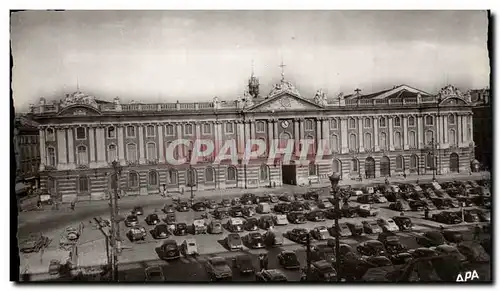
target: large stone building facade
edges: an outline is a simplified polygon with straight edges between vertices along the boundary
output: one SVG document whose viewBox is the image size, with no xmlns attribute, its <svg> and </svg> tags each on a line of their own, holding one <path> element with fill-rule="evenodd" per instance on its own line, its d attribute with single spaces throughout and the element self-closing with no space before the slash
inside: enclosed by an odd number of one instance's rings
<svg viewBox="0 0 500 291">
<path fill-rule="evenodd" d="M 40 162 L 39 125 L 22 114 L 15 115 L 14 124 L 13 140 L 12 140 L 15 159 L 16 177 L 16 192 L 23 192 L 32 187 L 37 187 L 38 185 Z"/>
<path fill-rule="evenodd" d="M 326 182 L 330 173 L 340 172 L 343 179 L 372 178 L 399 175 L 424 175 L 436 170 L 438 174 L 468 171 L 474 148 L 472 129 L 472 114 L 469 94 L 463 94 L 453 86 L 445 87 L 435 95 L 404 85 L 366 95 L 361 94 L 359 89 L 354 94 L 329 98 L 320 90 L 310 98 L 302 96 L 294 85 L 283 78 L 264 98 L 258 94 L 258 80 L 253 76 L 249 82 L 249 91 L 235 101 L 221 101 L 215 98 L 210 102 L 145 104 L 139 103 L 122 104 L 117 97 L 111 102 L 105 102 L 80 92 L 68 95 L 60 101 L 48 103 L 43 97 L 39 104 L 31 108 L 32 117 L 40 124 L 41 188 L 64 201 L 106 198 L 111 190 L 112 161 L 118 161 L 122 168 L 119 187 L 125 195 L 140 195 L 157 194 L 164 189 L 171 192 L 183 192 L 190 189 L 188 181 L 193 181 L 194 190 L 214 190 L 230 188 L 278 187 L 283 184 L 302 184 Z M 329 146 L 320 161 L 311 160 L 309 164 L 295 163 L 283 164 L 279 157 L 270 162 L 267 157 L 268 152 L 246 164 L 242 162 L 245 145 L 250 139 L 260 139 L 267 143 L 272 140 L 295 140 L 293 161 L 300 152 L 299 139 L 328 140 Z M 165 154 L 169 144 L 181 138 L 193 140 L 204 138 L 214 140 L 216 152 L 226 140 L 236 140 L 239 163 L 233 164 L 228 160 L 215 165 L 213 156 L 205 157 L 201 163 L 172 165 L 166 161 Z M 188 146 L 176 148 L 176 157 L 188 156 L 192 149 Z"/>
</svg>

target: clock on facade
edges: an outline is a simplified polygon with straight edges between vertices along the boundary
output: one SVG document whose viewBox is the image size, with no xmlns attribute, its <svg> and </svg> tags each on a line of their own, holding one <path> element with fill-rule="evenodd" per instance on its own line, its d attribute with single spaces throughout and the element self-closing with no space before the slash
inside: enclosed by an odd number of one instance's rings
<svg viewBox="0 0 500 291">
<path fill-rule="evenodd" d="M 289 122 L 285 120 L 286 121 L 282 121 L 281 124 L 282 128 L 287 128 L 289 126 Z"/>
</svg>

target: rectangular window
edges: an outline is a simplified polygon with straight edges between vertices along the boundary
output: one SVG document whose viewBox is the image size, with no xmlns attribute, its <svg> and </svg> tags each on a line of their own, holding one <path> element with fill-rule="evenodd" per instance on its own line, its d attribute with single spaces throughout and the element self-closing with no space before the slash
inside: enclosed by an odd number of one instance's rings
<svg viewBox="0 0 500 291">
<path fill-rule="evenodd" d="M 76 130 L 76 139 L 78 140 L 82 140 L 86 139 L 86 129 L 83 127 L 78 127 Z"/>
<path fill-rule="evenodd" d="M 127 126 L 126 131 L 126 136 L 130 138 L 134 138 L 136 134 L 135 133 L 135 127 L 133 126 Z"/>
<path fill-rule="evenodd" d="M 349 128 L 351 129 L 355 129 L 356 127 L 356 120 L 352 118 L 350 119 L 349 120 Z"/>
<path fill-rule="evenodd" d="M 155 137 L 155 126 L 151 125 L 148 125 L 146 128 L 146 137 Z"/>
<path fill-rule="evenodd" d="M 415 126 L 415 118 L 411 116 L 408 118 L 408 122 L 409 126 Z"/>
<path fill-rule="evenodd" d="M 228 122 L 226 123 L 225 124 L 225 132 L 229 134 L 235 133 L 234 132 L 234 128 L 233 123 L 229 122 Z"/>
<path fill-rule="evenodd" d="M 192 135 L 193 133 L 193 125 L 191 124 L 185 124 L 184 127 L 184 134 L 187 135 Z"/>
<path fill-rule="evenodd" d="M 259 133 L 264 133 L 265 131 L 265 123 L 262 121 L 260 121 L 256 123 L 256 132 Z"/>
<path fill-rule="evenodd" d="M 338 127 L 338 123 L 336 119 L 331 119 L 330 121 L 330 125 L 331 129 L 337 129 Z"/>
<path fill-rule="evenodd" d="M 311 120 L 306 120 L 305 123 L 305 130 L 313 130 L 313 121 Z"/>
<path fill-rule="evenodd" d="M 137 152 L 136 145 L 134 144 L 128 144 L 127 147 L 127 160 L 133 162 L 137 161 Z"/>
<path fill-rule="evenodd" d="M 174 126 L 170 124 L 167 124 L 165 130 L 165 134 L 168 136 L 173 136 L 174 134 Z"/>
<path fill-rule="evenodd" d="M 203 124 L 203 134 L 211 134 L 211 125 L 210 123 L 207 123 Z"/>
</svg>

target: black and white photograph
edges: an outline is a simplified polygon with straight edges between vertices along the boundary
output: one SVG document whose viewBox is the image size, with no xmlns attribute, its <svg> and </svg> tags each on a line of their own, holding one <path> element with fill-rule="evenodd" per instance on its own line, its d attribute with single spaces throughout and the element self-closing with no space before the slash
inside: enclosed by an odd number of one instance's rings
<svg viewBox="0 0 500 291">
<path fill-rule="evenodd" d="M 493 283 L 492 222 L 493 141 L 491 12 L 487 10 L 285 10 L 273 10 L 10 10 L 10 85 L 11 93 L 10 174 L 11 234 L 11 281 L 22 283 L 63 282 L 269 284 L 264 282 L 341 284 L 358 283 Z"/>
</svg>

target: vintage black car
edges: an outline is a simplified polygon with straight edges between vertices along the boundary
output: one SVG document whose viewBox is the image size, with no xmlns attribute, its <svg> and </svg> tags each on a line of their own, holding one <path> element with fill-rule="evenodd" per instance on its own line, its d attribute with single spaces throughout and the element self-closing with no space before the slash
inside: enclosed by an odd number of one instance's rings
<svg viewBox="0 0 500 291">
<path fill-rule="evenodd" d="M 267 270 L 263 270 L 257 273 L 256 274 L 256 281 L 259 282 L 287 282 L 288 280 L 287 278 L 280 270 L 276 269 L 269 269 Z"/>
<path fill-rule="evenodd" d="M 305 244 L 307 241 L 308 232 L 306 229 L 302 228 L 296 228 L 289 231 L 287 233 L 287 238 L 293 241 L 298 243 Z"/>
<path fill-rule="evenodd" d="M 433 203 L 437 208 L 437 209 L 442 210 L 446 210 L 450 208 L 448 204 L 445 200 L 444 198 L 434 198 L 432 199 L 431 199 Z"/>
<path fill-rule="evenodd" d="M 130 227 L 138 225 L 138 217 L 135 215 L 131 215 L 127 216 L 127 217 L 124 222 L 127 227 Z"/>
<path fill-rule="evenodd" d="M 305 207 L 303 203 L 301 202 L 295 201 L 291 203 L 290 206 L 291 211 L 304 211 L 305 209 Z"/>
<path fill-rule="evenodd" d="M 442 233 L 443 236 L 446 241 L 453 243 L 459 243 L 463 241 L 464 240 L 463 237 L 462 233 L 460 231 L 450 230 L 443 230 Z"/>
<path fill-rule="evenodd" d="M 431 257 L 438 256 L 438 254 L 436 251 L 426 247 L 419 247 L 421 248 L 412 249 L 407 252 L 415 259 L 422 258 L 426 258 Z"/>
<path fill-rule="evenodd" d="M 231 233 L 226 237 L 225 242 L 229 250 L 239 250 L 243 249 L 243 247 L 242 240 L 240 235 L 235 233 Z"/>
<path fill-rule="evenodd" d="M 352 235 L 350 228 L 344 223 L 339 223 L 339 227 L 337 230 L 334 225 L 329 229 L 330 235 L 334 237 L 336 236 L 338 230 L 340 236 L 343 237 L 347 237 Z"/>
<path fill-rule="evenodd" d="M 294 195 L 290 194 L 283 194 L 279 196 L 279 200 L 283 201 L 284 202 L 291 202 L 295 201 Z"/>
<path fill-rule="evenodd" d="M 258 196 L 256 195 L 253 201 L 254 204 L 258 204 L 262 202 L 265 203 L 270 203 L 271 201 L 270 197 L 266 195 L 260 196 Z"/>
<path fill-rule="evenodd" d="M 277 195 L 275 194 L 271 194 L 273 193 L 267 195 L 267 196 L 269 200 L 269 202 L 274 203 L 278 203 L 279 201 L 279 199 Z M 262 200 L 261 202 L 263 202 Z"/>
<path fill-rule="evenodd" d="M 319 196 L 319 194 L 317 190 L 309 190 L 308 192 L 303 195 L 304 199 L 308 200 L 312 200 L 314 201 L 318 200 Z"/>
<path fill-rule="evenodd" d="M 287 216 L 288 221 L 291 223 L 298 224 L 302 224 L 307 222 L 304 213 L 300 212 L 290 212 Z"/>
<path fill-rule="evenodd" d="M 247 244 L 250 248 L 255 249 L 263 248 L 266 246 L 265 245 L 262 234 L 261 234 L 258 232 L 251 232 L 245 236 L 245 240 Z"/>
<path fill-rule="evenodd" d="M 209 276 L 211 281 L 232 279 L 232 271 L 230 267 L 228 265 L 224 258 L 220 257 L 213 257 L 208 259 L 206 263 L 205 268 Z"/>
<path fill-rule="evenodd" d="M 174 205 L 170 204 L 169 205 L 165 205 L 163 208 L 163 212 L 166 213 L 175 213 L 175 209 Z"/>
<path fill-rule="evenodd" d="M 184 236 L 188 234 L 187 224 L 185 223 L 177 223 L 175 226 L 174 235 L 179 236 Z"/>
<path fill-rule="evenodd" d="M 317 240 L 326 240 L 329 234 L 328 228 L 325 226 L 318 226 L 316 227 L 310 231 L 311 237 Z"/>
<path fill-rule="evenodd" d="M 161 239 L 168 238 L 169 234 L 168 226 L 165 224 L 159 224 L 155 226 L 155 227 L 151 232 L 153 238 L 157 239 Z"/>
<path fill-rule="evenodd" d="M 360 196 L 356 199 L 358 203 L 367 204 L 373 204 L 374 202 L 373 196 L 369 194 L 365 194 Z"/>
<path fill-rule="evenodd" d="M 256 197 L 255 194 L 249 193 L 245 193 L 240 199 L 241 204 L 244 205 L 250 205 L 254 203 Z"/>
<path fill-rule="evenodd" d="M 231 200 L 227 198 L 223 198 L 225 199 L 222 199 L 220 203 L 219 202 L 220 206 L 225 207 L 230 207 L 231 205 Z"/>
<path fill-rule="evenodd" d="M 176 214 L 174 213 L 167 213 L 167 214 L 164 219 L 164 222 L 168 225 L 172 225 L 176 223 Z"/>
<path fill-rule="evenodd" d="M 474 223 L 479 222 L 481 221 L 479 216 L 477 212 L 472 211 L 468 210 L 467 210 L 465 211 L 464 212 L 464 221 L 470 223 Z M 461 212 L 457 212 L 457 214 L 461 215 Z"/>
<path fill-rule="evenodd" d="M 462 222 L 462 220 L 460 216 L 457 213 L 449 211 L 445 211 L 435 214 L 433 214 L 431 218 L 435 221 L 440 223 L 451 224 L 458 224 Z"/>
<path fill-rule="evenodd" d="M 391 261 L 393 265 L 401 265 L 409 263 L 413 258 L 412 255 L 407 252 L 402 252 L 404 253 L 398 253 L 391 255 L 388 256 L 388 257 Z"/>
<path fill-rule="evenodd" d="M 213 214 L 215 218 L 220 220 L 229 217 L 229 212 L 227 208 L 217 208 L 214 212 L 214 214 Z"/>
<path fill-rule="evenodd" d="M 166 240 L 162 245 L 160 248 L 160 254 L 162 259 L 171 260 L 180 258 L 180 249 L 175 240 Z"/>
<path fill-rule="evenodd" d="M 136 227 L 131 228 L 126 234 L 130 241 L 132 242 L 140 240 L 144 241 L 146 237 L 147 233 L 145 228 L 141 226 L 134 226 Z"/>
<path fill-rule="evenodd" d="M 359 244 L 357 247 L 357 251 L 362 255 L 368 256 L 372 256 L 385 255 L 386 251 L 384 246 L 383 243 L 377 240 L 369 240 Z"/>
<path fill-rule="evenodd" d="M 209 200 L 205 201 L 205 207 L 209 209 L 216 209 L 218 207 L 218 203 L 214 200 Z"/>
<path fill-rule="evenodd" d="M 407 251 L 407 247 L 403 245 L 396 234 L 392 232 L 384 232 L 380 234 L 379 235 L 377 239 L 378 240 L 383 244 L 386 250 L 388 255 L 394 255 L 399 253 L 403 253 Z"/>
<path fill-rule="evenodd" d="M 428 247 L 437 246 L 441 245 L 445 243 L 445 239 L 441 232 L 432 230 L 434 231 L 427 231 L 422 234 L 424 235 L 418 236 L 416 238 L 416 242 L 420 245 L 424 247 Z"/>
<path fill-rule="evenodd" d="M 259 227 L 262 229 L 267 230 L 270 228 L 274 227 L 274 223 L 272 217 L 273 216 L 268 215 L 264 215 L 260 217 L 259 222 Z"/>
<path fill-rule="evenodd" d="M 243 217 L 243 210 L 241 206 L 234 206 L 230 208 L 229 212 L 230 216 L 235 217 Z"/>
<path fill-rule="evenodd" d="M 282 251 L 278 256 L 278 260 L 280 265 L 285 269 L 299 269 L 300 267 L 300 263 L 295 252 L 293 251 L 289 251 L 285 250 L 287 251 Z"/>
<path fill-rule="evenodd" d="M 316 261 L 312 263 L 309 273 L 305 272 L 305 280 L 315 282 L 335 282 L 337 279 L 337 271 L 333 268 L 331 263 L 325 260 L 319 260 L 321 261 Z"/>
<path fill-rule="evenodd" d="M 423 201 L 417 200 L 413 200 L 409 201 L 409 204 L 411 211 L 424 211 L 426 205 Z"/>
<path fill-rule="evenodd" d="M 392 218 L 398 227 L 400 231 L 411 231 L 413 228 L 413 224 L 410 218 L 405 216 L 394 216 L 396 217 L 392 217 Z"/>
<path fill-rule="evenodd" d="M 244 226 L 245 230 L 250 231 L 254 231 L 258 229 L 258 222 L 257 218 L 249 218 L 245 221 Z"/>
<path fill-rule="evenodd" d="M 251 257 L 248 255 L 238 255 L 234 260 L 234 267 L 239 270 L 241 274 L 250 274 L 255 272 L 255 269 L 253 265 Z"/>
<path fill-rule="evenodd" d="M 320 210 L 316 210 L 314 211 L 308 212 L 306 216 L 308 220 L 315 222 L 319 222 L 324 221 L 326 220 L 325 216 L 326 216 L 324 211 Z"/>
<path fill-rule="evenodd" d="M 323 212 L 325 217 L 328 219 L 335 219 L 337 217 L 338 219 L 342 218 L 342 211 L 336 211 L 335 208 L 328 208 L 330 209 L 322 210 L 318 210 Z"/>
<path fill-rule="evenodd" d="M 144 213 L 144 211 L 142 207 L 141 206 L 137 206 L 135 207 L 134 207 L 132 211 L 132 215 L 137 215 L 135 216 L 143 215 Z"/>
<path fill-rule="evenodd" d="M 177 211 L 182 212 L 188 212 L 189 210 L 189 203 L 186 201 L 180 201 L 177 206 Z"/>
<path fill-rule="evenodd" d="M 347 225 L 349 228 L 353 236 L 357 236 L 362 235 L 364 230 L 363 231 L 363 226 L 361 223 L 357 222 L 348 222 Z"/>
<path fill-rule="evenodd" d="M 194 204 L 193 203 L 192 209 L 197 212 L 201 212 L 206 210 L 206 206 L 204 202 L 198 202 Z"/>
<path fill-rule="evenodd" d="M 288 213 L 291 211 L 291 205 L 287 203 L 280 203 L 274 206 L 274 211 L 277 213 L 287 214 Z"/>
<path fill-rule="evenodd" d="M 388 257 L 382 256 L 372 256 L 368 257 L 363 257 L 363 259 L 367 264 L 370 267 L 374 268 L 381 267 L 391 266 L 393 265 L 391 261 Z"/>
<path fill-rule="evenodd" d="M 317 261 L 324 260 L 330 263 L 330 264 L 335 262 L 335 247 L 333 243 L 333 245 L 323 244 L 317 244 L 319 245 L 315 245 L 311 246 L 311 261 Z"/>
<path fill-rule="evenodd" d="M 149 225 L 155 225 L 160 222 L 160 220 L 157 214 L 150 214 L 146 217 L 145 222 Z"/>
<path fill-rule="evenodd" d="M 403 200 L 399 200 L 395 202 L 394 202 L 389 205 L 389 207 L 391 210 L 402 211 L 410 211 L 411 209 L 408 203 L 409 202 L 407 202 Z"/>
</svg>

